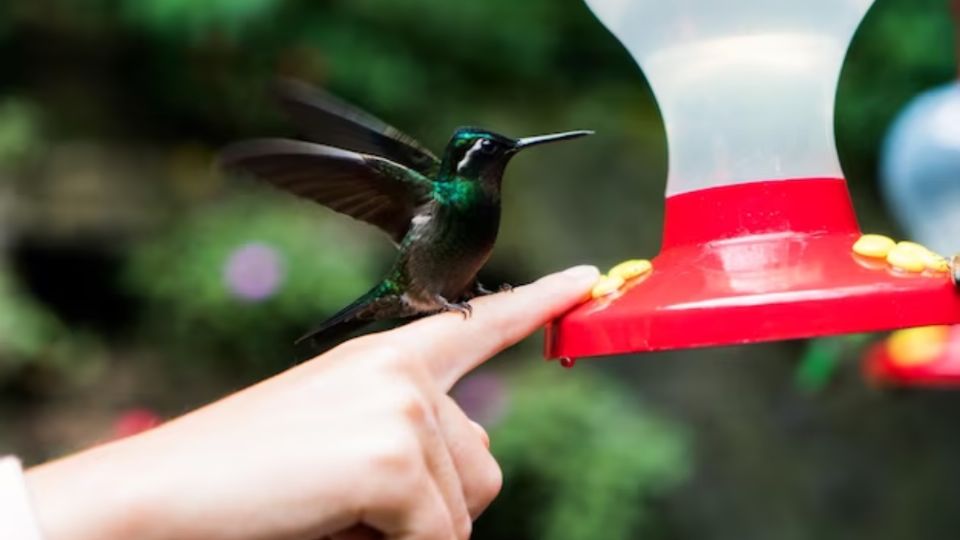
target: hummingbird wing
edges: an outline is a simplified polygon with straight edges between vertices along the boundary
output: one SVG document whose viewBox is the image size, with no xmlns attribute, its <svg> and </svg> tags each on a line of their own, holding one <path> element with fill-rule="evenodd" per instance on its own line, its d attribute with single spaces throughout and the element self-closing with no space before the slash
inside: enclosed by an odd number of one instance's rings
<svg viewBox="0 0 960 540">
<path fill-rule="evenodd" d="M 314 142 L 347 149 L 357 152 L 384 157 L 428 176 L 433 176 L 439 167 L 439 161 L 433 153 L 411 137 L 370 114 L 324 91 L 297 80 L 283 79 L 277 83 L 276 92 L 281 105 L 291 122 L 301 131 L 303 136 Z"/>
<path fill-rule="evenodd" d="M 407 232 L 418 208 L 429 200 L 433 183 L 418 172 L 384 158 L 308 142 L 283 139 L 258 139 L 239 142 L 227 147 L 220 155 L 220 164 L 224 169 L 250 174 L 283 190 L 319 203 L 336 211 L 377 226 L 388 234 L 399 244 Z"/>
</svg>

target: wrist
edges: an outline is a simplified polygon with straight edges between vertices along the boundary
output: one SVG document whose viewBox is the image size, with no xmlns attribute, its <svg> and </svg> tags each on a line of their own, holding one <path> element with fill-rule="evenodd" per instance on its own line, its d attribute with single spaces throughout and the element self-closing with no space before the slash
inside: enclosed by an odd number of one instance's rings
<svg viewBox="0 0 960 540">
<path fill-rule="evenodd" d="M 157 520 L 151 515 L 160 505 L 156 504 L 155 487 L 149 479 L 149 467 L 136 462 L 137 450 L 130 448 L 137 445 L 139 436 L 93 448 L 77 454 L 26 470 L 25 480 L 36 518 L 45 540 L 79 540 L 113 538 L 158 538 L 162 536 Z"/>
</svg>

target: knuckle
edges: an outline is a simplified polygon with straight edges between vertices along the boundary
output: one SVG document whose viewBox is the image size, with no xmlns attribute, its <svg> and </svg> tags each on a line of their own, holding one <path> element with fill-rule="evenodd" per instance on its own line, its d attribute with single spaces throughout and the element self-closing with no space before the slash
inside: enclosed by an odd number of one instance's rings
<svg viewBox="0 0 960 540">
<path fill-rule="evenodd" d="M 399 434 L 385 439 L 386 445 L 374 453 L 370 461 L 373 469 L 380 475 L 390 478 L 393 485 L 403 485 L 405 490 L 410 485 L 419 482 L 424 473 L 422 450 L 414 435 L 402 432 Z"/>
<path fill-rule="evenodd" d="M 398 416 L 399 422 L 407 428 L 413 428 L 415 434 L 422 435 L 425 428 L 430 429 L 436 425 L 437 406 L 429 394 L 413 382 L 393 379 L 387 385 L 392 385 L 391 396 L 388 401 L 389 405 Z"/>
<path fill-rule="evenodd" d="M 433 406 L 425 396 L 418 392 L 407 392 L 401 403 L 400 409 L 404 419 L 411 424 L 418 427 L 428 426 L 432 424 L 433 410 Z"/>
</svg>

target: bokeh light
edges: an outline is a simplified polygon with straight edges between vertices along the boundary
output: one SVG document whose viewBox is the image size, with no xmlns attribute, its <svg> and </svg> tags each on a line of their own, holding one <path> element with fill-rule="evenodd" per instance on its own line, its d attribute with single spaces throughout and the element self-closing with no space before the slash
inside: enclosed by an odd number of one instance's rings
<svg viewBox="0 0 960 540">
<path fill-rule="evenodd" d="M 224 266 L 224 279 L 232 293 L 238 298 L 250 301 L 262 301 L 274 295 L 282 284 L 284 276 L 283 260 L 277 250 L 265 243 L 253 242 L 237 248 L 230 255 Z"/>
<path fill-rule="evenodd" d="M 488 372 L 479 372 L 470 375 L 460 381 L 453 391 L 453 397 L 469 417 L 487 428 L 494 427 L 503 417 L 509 406 L 509 396 L 508 389 L 500 375 Z"/>
<path fill-rule="evenodd" d="M 941 253 L 950 254 L 960 250 L 960 142 L 960 83 L 953 82 L 926 92 L 912 100 L 895 121 L 885 142 L 882 158 L 882 180 L 887 202 L 898 221 L 906 230 L 910 237 Z"/>
</svg>

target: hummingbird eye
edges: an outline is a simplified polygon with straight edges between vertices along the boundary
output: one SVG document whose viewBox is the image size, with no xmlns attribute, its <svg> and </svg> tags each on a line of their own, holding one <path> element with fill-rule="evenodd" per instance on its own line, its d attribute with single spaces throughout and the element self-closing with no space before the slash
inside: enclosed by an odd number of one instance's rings
<svg viewBox="0 0 960 540">
<path fill-rule="evenodd" d="M 488 153 L 493 153 L 496 149 L 496 143 L 489 139 L 483 139 L 480 144 L 480 148 L 483 152 Z"/>
</svg>

